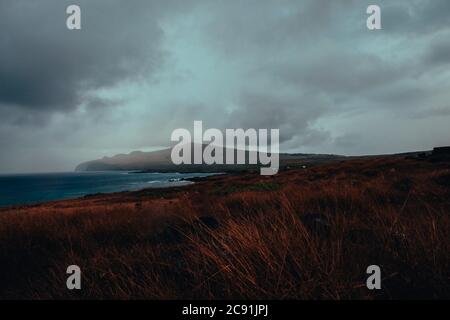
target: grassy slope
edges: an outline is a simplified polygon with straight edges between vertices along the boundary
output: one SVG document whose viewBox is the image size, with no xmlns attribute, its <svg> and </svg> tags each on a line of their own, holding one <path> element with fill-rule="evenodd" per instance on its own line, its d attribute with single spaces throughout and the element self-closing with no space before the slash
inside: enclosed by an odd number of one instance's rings
<svg viewBox="0 0 450 320">
<path fill-rule="evenodd" d="M 284 171 L 272 178 L 249 174 L 214 177 L 183 188 L 93 196 L 78 200 L 57 202 L 36 206 L 0 210 L 0 298 L 141 298 L 160 299 L 183 298 L 259 298 L 342 299 L 405 298 L 414 297 L 437 298 L 450 297 L 450 170 L 448 165 L 392 157 L 379 159 L 356 160 L 310 168 Z M 366 267 L 371 264 L 381 265 L 383 274 L 383 290 L 376 292 L 365 290 Z M 83 271 L 82 290 L 77 292 L 65 290 L 66 266 L 78 264 Z M 319 214 L 321 225 L 307 224 L 309 214 Z M 197 218 L 206 216 L 213 217 L 203 223 Z"/>
</svg>

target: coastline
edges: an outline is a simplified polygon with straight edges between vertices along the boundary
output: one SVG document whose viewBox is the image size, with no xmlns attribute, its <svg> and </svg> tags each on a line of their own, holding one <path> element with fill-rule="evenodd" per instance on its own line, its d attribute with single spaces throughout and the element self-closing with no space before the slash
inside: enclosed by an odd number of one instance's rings
<svg viewBox="0 0 450 320">
<path fill-rule="evenodd" d="M 134 189 L 129 189 L 107 192 L 94 192 L 72 197 L 63 197 L 59 199 L 45 200 L 28 203 L 23 203 L 0 205 L 0 212 L 8 209 L 28 207 L 41 206 L 50 203 L 65 201 L 70 201 L 98 196 L 124 193 L 137 192 L 147 189 L 160 189 L 162 190 L 170 188 L 174 188 L 185 187 L 195 183 L 195 182 L 202 181 L 210 177 L 227 174 L 225 173 L 218 172 L 216 173 L 208 173 L 208 176 L 181 177 L 182 178 L 171 178 L 166 181 L 154 180 L 156 181 L 148 181 L 146 186 L 142 186 L 142 188 Z M 44 174 L 22 174 L 19 176 L 57 175 L 62 173 L 46 173 Z M 144 172 L 114 171 L 115 174 L 150 173 L 148 172 Z M 184 173 L 176 172 L 167 172 L 174 175 L 181 175 Z M 102 173 L 110 173 L 108 172 L 86 172 L 91 174 Z M 200 174 L 206 174 L 204 173 L 200 173 L 192 172 L 193 175 Z M 72 172 L 65 172 L 61 174 L 72 174 Z M 157 174 L 165 174 L 160 172 L 151 172 Z M 152 184 L 160 184 L 157 186 L 153 187 Z M 80 172 L 73 172 L 73 174 L 77 174 Z"/>
<path fill-rule="evenodd" d="M 264 176 L 248 173 L 220 175 L 202 178 L 187 186 L 166 188 L 148 188 L 138 191 L 86 196 L 82 198 L 0 210 L 0 260 L 2 264 L 0 299 L 36 298 L 36 288 L 46 288 L 38 292 L 40 299 L 231 299 L 237 297 L 249 299 L 269 299 L 282 296 L 286 299 L 359 299 L 450 298 L 450 288 L 445 284 L 449 277 L 450 223 L 450 163 L 400 157 L 379 157 L 327 164 L 305 169 L 298 168 L 285 170 L 274 176 Z M 85 290 L 74 293 L 65 290 L 66 267 L 72 264 L 79 265 L 83 272 Z M 384 275 L 382 291 L 367 291 L 363 281 L 367 265 L 380 264 Z M 280 286 L 272 285 L 279 280 Z"/>
</svg>

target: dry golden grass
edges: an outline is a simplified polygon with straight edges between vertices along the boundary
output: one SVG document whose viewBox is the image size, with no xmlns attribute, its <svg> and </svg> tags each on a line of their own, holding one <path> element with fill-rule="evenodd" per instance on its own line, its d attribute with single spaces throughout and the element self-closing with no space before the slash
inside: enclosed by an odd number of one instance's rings
<svg viewBox="0 0 450 320">
<path fill-rule="evenodd" d="M 35 206 L 4 209 L 0 211 L 0 298 L 5 299 L 185 299 L 228 299 L 245 298 L 268 299 L 363 299 L 386 298 L 450 298 L 450 170 L 448 165 L 398 158 L 379 159 L 350 161 L 307 169 L 287 170 L 273 177 L 246 175 L 216 177 L 182 188 L 96 196 Z M 370 291 L 365 288 L 366 268 L 373 263 L 382 266 L 382 291 Z M 74 263 L 82 268 L 82 290 L 66 290 L 66 267 Z M 310 217 L 319 217 L 320 224 L 308 223 Z"/>
</svg>

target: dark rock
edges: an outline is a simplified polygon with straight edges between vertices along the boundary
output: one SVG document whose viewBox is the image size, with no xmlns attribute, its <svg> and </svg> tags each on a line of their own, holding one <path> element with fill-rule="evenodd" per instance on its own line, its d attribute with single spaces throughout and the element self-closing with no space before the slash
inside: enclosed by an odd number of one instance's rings
<svg viewBox="0 0 450 320">
<path fill-rule="evenodd" d="M 420 159 L 424 159 L 428 156 L 427 153 L 423 152 L 420 153 L 416 156 Z"/>
<path fill-rule="evenodd" d="M 213 217 L 209 216 L 202 216 L 190 223 L 186 221 L 183 222 L 165 226 L 160 232 L 156 234 L 154 238 L 156 242 L 170 244 L 175 244 L 180 243 L 187 239 L 194 234 L 197 237 L 209 237 L 209 232 L 205 229 L 212 230 L 218 229 L 220 225 L 217 219 Z"/>
<path fill-rule="evenodd" d="M 371 248 L 378 247 L 379 245 L 379 240 L 375 233 L 371 230 L 370 229 L 366 229 L 360 228 L 362 229 L 354 229 L 347 231 L 344 235 L 344 244 L 355 244 L 361 246 L 366 246 Z"/>
<path fill-rule="evenodd" d="M 411 180 L 408 178 L 404 178 L 400 180 L 399 180 L 394 183 L 394 188 L 402 192 L 409 192 L 412 188 L 413 184 Z"/>
<path fill-rule="evenodd" d="M 166 226 L 161 232 L 157 234 L 155 240 L 158 242 L 168 244 L 176 243 L 180 243 L 184 239 L 184 235 L 182 230 L 178 227 L 170 226 Z"/>
<path fill-rule="evenodd" d="M 300 216 L 300 219 L 303 224 L 308 231 L 312 234 L 317 235 L 324 238 L 328 238 L 330 236 L 331 232 L 331 227 L 327 217 L 325 215 L 321 214 L 305 214 Z"/>
<path fill-rule="evenodd" d="M 430 157 L 430 160 L 433 162 L 446 162 L 450 161 L 450 147 L 446 146 L 447 147 L 438 147 L 434 148 Z"/>
<path fill-rule="evenodd" d="M 345 264 L 355 263 L 355 257 L 357 257 L 358 264 L 362 266 L 367 266 L 379 262 L 383 255 L 384 249 L 384 244 L 376 233 L 369 229 L 365 228 L 355 228 L 344 233 L 342 244 L 343 252 L 343 260 Z M 348 268 L 351 268 L 350 264 Z"/>
<path fill-rule="evenodd" d="M 442 147 L 437 147 L 433 148 L 432 154 L 435 155 L 445 155 L 450 156 L 450 146 L 446 146 Z"/>
<path fill-rule="evenodd" d="M 400 232 L 396 232 L 391 235 L 391 239 L 393 247 L 398 251 L 401 252 L 407 248 L 408 244 L 408 240 L 406 234 Z"/>
<path fill-rule="evenodd" d="M 450 174 L 444 174 L 442 175 L 441 175 L 435 179 L 436 183 L 444 187 L 450 188 Z"/>
<path fill-rule="evenodd" d="M 379 174 L 379 172 L 375 170 L 365 170 L 362 174 L 370 178 L 377 177 Z"/>
<path fill-rule="evenodd" d="M 217 219 L 211 216 L 201 216 L 203 217 L 199 217 L 193 224 L 195 226 L 205 226 L 210 229 L 214 229 L 212 230 L 219 228 L 219 223 Z"/>
<path fill-rule="evenodd" d="M 381 300 L 392 299 L 413 299 L 411 300 L 436 299 L 448 296 L 448 286 L 435 278 L 433 273 L 427 267 L 421 266 L 416 266 L 414 267 L 405 269 L 388 276 L 382 280 L 382 289 L 376 298 Z"/>
</svg>

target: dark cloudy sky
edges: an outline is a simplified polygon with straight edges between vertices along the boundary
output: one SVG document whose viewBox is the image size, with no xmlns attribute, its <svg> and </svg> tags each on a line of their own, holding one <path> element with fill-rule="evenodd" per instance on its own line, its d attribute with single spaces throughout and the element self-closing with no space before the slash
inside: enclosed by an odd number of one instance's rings
<svg viewBox="0 0 450 320">
<path fill-rule="evenodd" d="M 208 0 L 200 1 L 178 0 L 84 0 L 0 0 L 0 172 L 28 172 L 72 170 L 79 162 L 117 153 L 151 149 L 168 145 L 172 130 L 179 127 L 191 128 L 194 120 L 204 120 L 204 126 L 222 128 L 280 128 L 282 151 L 358 154 L 388 153 L 431 148 L 436 145 L 450 144 L 450 1 L 446 0 L 332 0 Z M 82 31 L 66 30 L 66 6 L 77 3 L 82 8 Z M 369 4 L 379 4 L 382 10 L 382 31 L 369 31 L 366 27 L 366 9 Z"/>
</svg>

